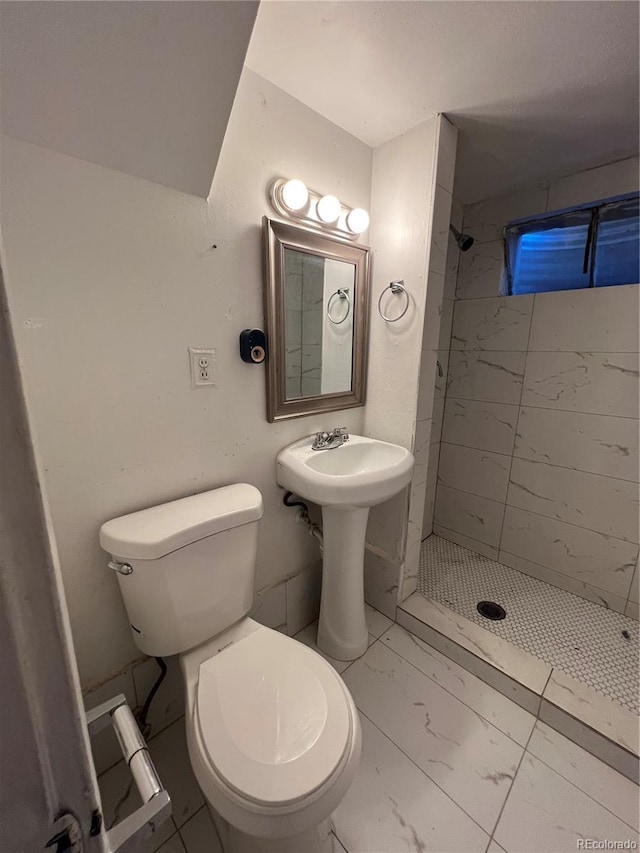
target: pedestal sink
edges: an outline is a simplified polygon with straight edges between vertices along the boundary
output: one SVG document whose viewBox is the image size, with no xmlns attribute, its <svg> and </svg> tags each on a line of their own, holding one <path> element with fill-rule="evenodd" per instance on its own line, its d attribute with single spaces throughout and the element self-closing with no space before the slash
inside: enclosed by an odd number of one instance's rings
<svg viewBox="0 0 640 853">
<path fill-rule="evenodd" d="M 363 577 L 365 538 L 369 508 L 385 501 L 401 491 L 411 480 L 414 462 L 413 454 L 401 446 L 353 434 L 347 442 L 332 449 L 312 451 L 312 437 L 306 437 L 284 448 L 277 456 L 277 481 L 281 486 L 322 507 L 323 527 L 323 571 L 321 604 L 317 643 L 321 650 L 338 660 L 352 660 L 366 652 L 368 635 L 365 618 Z"/>
</svg>

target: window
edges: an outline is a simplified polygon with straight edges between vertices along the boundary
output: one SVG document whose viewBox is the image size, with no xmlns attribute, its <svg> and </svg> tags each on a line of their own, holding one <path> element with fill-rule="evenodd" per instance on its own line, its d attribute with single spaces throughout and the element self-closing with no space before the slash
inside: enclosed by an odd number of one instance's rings
<svg viewBox="0 0 640 853">
<path fill-rule="evenodd" d="M 508 294 L 515 295 L 561 290 L 640 283 L 640 228 L 639 193 L 593 202 L 575 209 L 559 211 L 509 223 L 504 229 L 505 243 L 505 276 Z"/>
</svg>

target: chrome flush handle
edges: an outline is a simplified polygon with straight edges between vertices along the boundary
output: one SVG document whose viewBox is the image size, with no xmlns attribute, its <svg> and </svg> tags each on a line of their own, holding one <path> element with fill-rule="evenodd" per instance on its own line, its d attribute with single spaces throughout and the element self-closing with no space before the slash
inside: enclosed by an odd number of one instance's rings
<svg viewBox="0 0 640 853">
<path fill-rule="evenodd" d="M 133 569 L 131 565 L 127 563 L 123 563 L 117 562 L 112 560 L 107 563 L 108 567 L 113 570 L 123 575 L 129 575 L 133 573 Z"/>
</svg>

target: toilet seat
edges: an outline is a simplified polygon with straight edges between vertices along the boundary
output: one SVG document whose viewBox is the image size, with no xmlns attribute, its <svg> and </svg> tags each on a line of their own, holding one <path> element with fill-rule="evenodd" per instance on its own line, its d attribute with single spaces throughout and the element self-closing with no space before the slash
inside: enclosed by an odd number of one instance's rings
<svg viewBox="0 0 640 853">
<path fill-rule="evenodd" d="M 194 716 L 206 757 L 221 780 L 240 795 L 245 802 L 268 807 L 283 806 L 305 799 L 327 782 L 352 746 L 354 721 L 342 683 L 332 667 L 314 651 L 275 631 L 260 628 L 200 664 Z"/>
</svg>

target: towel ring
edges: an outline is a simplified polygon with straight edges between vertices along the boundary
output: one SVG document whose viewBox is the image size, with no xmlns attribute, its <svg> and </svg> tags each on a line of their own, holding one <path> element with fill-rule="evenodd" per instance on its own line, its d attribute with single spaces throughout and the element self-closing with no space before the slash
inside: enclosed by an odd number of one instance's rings
<svg viewBox="0 0 640 853">
<path fill-rule="evenodd" d="M 351 302 L 348 289 L 340 288 L 330 296 L 327 305 L 327 316 L 330 322 L 335 325 L 340 325 L 346 320 L 349 315 L 351 306 Z M 341 320 L 334 320 L 330 313 L 332 300 L 337 297 L 347 300 L 347 309 Z"/>
<path fill-rule="evenodd" d="M 381 317 L 388 322 L 395 322 L 401 319 L 407 312 L 410 302 L 410 298 L 408 292 L 405 287 L 403 280 L 397 280 L 391 282 L 381 293 L 378 302 L 378 310 Z M 394 294 L 399 294 L 404 293 L 406 300 L 404 308 L 399 315 L 394 318 L 389 317 L 384 314 L 381 307 L 382 300 L 388 288 Z"/>
</svg>

